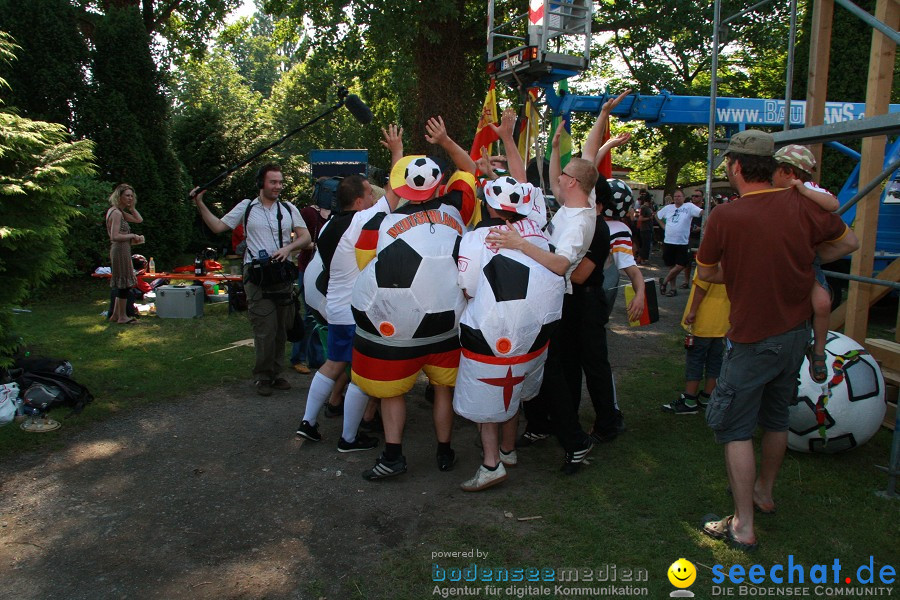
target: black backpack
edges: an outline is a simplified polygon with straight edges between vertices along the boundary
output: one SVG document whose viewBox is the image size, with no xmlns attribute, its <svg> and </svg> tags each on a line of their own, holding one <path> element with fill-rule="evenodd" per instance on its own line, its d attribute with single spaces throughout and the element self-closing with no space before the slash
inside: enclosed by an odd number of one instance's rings
<svg viewBox="0 0 900 600">
<path fill-rule="evenodd" d="M 72 372 L 71 365 L 68 361 L 41 357 L 27 357 L 17 359 L 9 372 L 10 377 L 19 385 L 23 398 L 31 386 L 37 384 L 59 389 L 60 393 L 47 406 L 35 407 L 45 411 L 60 406 L 69 406 L 71 410 L 68 416 L 80 413 L 86 405 L 93 401 L 94 397 L 86 387 L 78 383 L 69 376 Z"/>
</svg>

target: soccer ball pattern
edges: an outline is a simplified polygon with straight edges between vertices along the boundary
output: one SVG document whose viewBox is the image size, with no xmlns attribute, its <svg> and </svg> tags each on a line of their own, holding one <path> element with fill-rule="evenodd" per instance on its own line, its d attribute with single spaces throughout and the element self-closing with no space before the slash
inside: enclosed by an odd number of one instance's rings
<svg viewBox="0 0 900 600">
<path fill-rule="evenodd" d="M 321 256 L 317 251 L 313 258 L 307 266 L 303 276 L 304 288 L 304 300 L 306 307 L 318 313 L 318 317 L 323 321 L 327 322 L 326 298 L 327 292 L 328 282 Z"/>
<path fill-rule="evenodd" d="M 407 167 L 405 173 L 405 179 L 408 185 L 415 189 L 429 189 L 433 187 L 438 183 L 441 176 L 441 171 L 437 164 L 432 160 L 426 157 L 421 157 L 411 162 Z"/>
<path fill-rule="evenodd" d="M 886 409 L 883 376 L 873 357 L 854 340 L 837 332 L 829 331 L 825 349 L 828 377 L 826 385 L 830 391 L 830 398 L 823 398 L 823 384 L 815 383 L 809 374 L 809 364 L 806 358 L 801 367 L 797 404 L 791 407 L 788 442 L 790 448 L 801 452 L 836 453 L 856 447 L 868 441 L 878 430 L 883 420 Z"/>
<path fill-rule="evenodd" d="M 485 197 L 489 205 L 496 210 L 501 210 L 515 212 L 521 215 L 528 216 L 533 210 L 530 186 L 524 186 L 511 177 L 505 175 L 485 185 Z"/>
<path fill-rule="evenodd" d="M 354 318 L 359 329 L 381 338 L 387 343 L 402 345 L 406 342 L 428 338 L 445 338 L 456 334 L 460 316 L 465 306 L 465 298 L 456 283 L 457 271 L 455 256 L 463 226 L 458 210 L 444 204 L 439 210 L 428 210 L 429 221 L 406 228 L 395 237 L 390 234 L 417 215 L 399 211 L 385 217 L 380 226 L 376 258 L 363 269 L 354 287 L 352 302 Z M 456 223 L 456 228 L 445 223 Z"/>
<path fill-rule="evenodd" d="M 630 187 L 621 180 L 613 178 L 606 179 L 611 189 L 611 200 L 604 204 L 604 216 L 615 219 L 622 219 L 627 213 L 633 202 L 633 193 Z"/>
</svg>

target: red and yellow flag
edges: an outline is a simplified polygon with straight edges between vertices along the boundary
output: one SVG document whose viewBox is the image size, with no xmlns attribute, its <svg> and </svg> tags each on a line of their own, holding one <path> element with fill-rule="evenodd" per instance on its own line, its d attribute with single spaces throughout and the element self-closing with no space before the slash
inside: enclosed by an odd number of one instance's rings
<svg viewBox="0 0 900 600">
<path fill-rule="evenodd" d="M 530 156 L 530 151 L 538 136 L 540 128 L 540 116 L 535 106 L 538 96 L 539 88 L 529 88 L 524 113 L 524 118 L 521 120 L 518 144 L 518 150 L 527 166 Z"/>
<path fill-rule="evenodd" d="M 478 160 L 482 155 L 482 149 L 487 148 L 486 153 L 490 156 L 492 144 L 499 139 L 497 134 L 492 128 L 488 126 L 491 122 L 495 124 L 499 123 L 499 114 L 497 106 L 495 86 L 495 81 L 492 77 L 490 84 L 483 106 L 482 112 L 477 127 L 471 150 L 470 155 L 473 160 Z"/>
</svg>

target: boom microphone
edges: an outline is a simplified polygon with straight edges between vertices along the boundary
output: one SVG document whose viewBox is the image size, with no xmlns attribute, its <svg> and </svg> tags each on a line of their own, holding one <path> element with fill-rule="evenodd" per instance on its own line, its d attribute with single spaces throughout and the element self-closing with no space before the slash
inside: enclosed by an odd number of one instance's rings
<svg viewBox="0 0 900 600">
<path fill-rule="evenodd" d="M 373 114 L 367 105 L 355 94 L 349 94 L 346 98 L 345 105 L 355 118 L 363 125 L 369 124 L 373 119 Z"/>
</svg>

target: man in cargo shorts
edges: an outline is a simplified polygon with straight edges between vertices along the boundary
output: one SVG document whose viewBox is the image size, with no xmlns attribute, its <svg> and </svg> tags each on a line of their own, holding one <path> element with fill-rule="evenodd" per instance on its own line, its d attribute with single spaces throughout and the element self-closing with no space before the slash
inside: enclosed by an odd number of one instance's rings
<svg viewBox="0 0 900 600">
<path fill-rule="evenodd" d="M 774 513 L 773 486 L 787 447 L 789 405 L 796 394 L 798 373 L 810 340 L 812 266 L 816 248 L 831 261 L 857 249 L 859 241 L 838 216 L 821 210 L 793 188 L 772 188 L 770 181 L 775 168 L 773 139 L 770 134 L 749 129 L 732 137 L 726 151 L 726 170 L 729 181 L 742 197 L 712 212 L 696 260 L 700 279 L 725 285 L 731 304 L 730 318 L 731 328 L 727 335 L 725 357 L 716 388 L 707 407 L 706 417 L 718 443 L 724 445 L 726 466 L 735 506 L 734 514 L 723 519 L 711 514 L 704 518 L 703 532 L 741 550 L 753 550 L 758 546 L 753 524 L 754 511 Z M 761 467 L 757 476 L 752 436 L 758 424 L 763 428 Z"/>
</svg>

